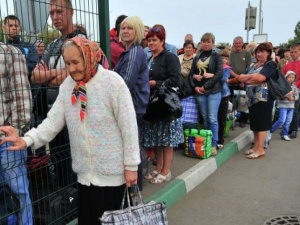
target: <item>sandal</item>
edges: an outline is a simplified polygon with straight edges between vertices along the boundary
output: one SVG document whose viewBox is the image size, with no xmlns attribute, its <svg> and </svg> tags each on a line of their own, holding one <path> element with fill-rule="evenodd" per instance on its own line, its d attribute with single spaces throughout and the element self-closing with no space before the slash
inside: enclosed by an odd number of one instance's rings
<svg viewBox="0 0 300 225">
<path fill-rule="evenodd" d="M 224 145 L 223 147 L 223 144 L 218 144 L 217 147 L 217 149 L 223 149 Z"/>
<path fill-rule="evenodd" d="M 149 180 L 153 179 L 159 175 L 159 174 L 160 173 L 155 170 L 154 170 L 150 173 L 149 173 L 143 177 L 147 180 Z"/>
<path fill-rule="evenodd" d="M 257 155 L 254 151 L 253 153 L 245 157 L 248 159 L 256 159 L 263 158 L 265 154 Z"/>
<path fill-rule="evenodd" d="M 164 176 L 161 174 L 157 175 L 157 176 L 150 180 L 150 183 L 157 184 L 164 183 L 162 182 L 169 181 L 171 178 L 171 172 L 168 173 L 168 174 Z"/>
<path fill-rule="evenodd" d="M 216 147 L 212 147 L 212 154 L 210 155 L 214 156 L 217 155 L 217 151 Z"/>
<path fill-rule="evenodd" d="M 254 153 L 254 150 L 252 149 L 250 149 L 246 151 L 245 150 L 244 155 L 250 155 Z"/>
</svg>

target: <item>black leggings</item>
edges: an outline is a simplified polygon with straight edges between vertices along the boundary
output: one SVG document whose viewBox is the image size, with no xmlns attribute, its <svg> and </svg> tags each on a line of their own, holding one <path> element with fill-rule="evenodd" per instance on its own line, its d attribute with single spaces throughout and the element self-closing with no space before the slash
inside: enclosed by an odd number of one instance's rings
<svg viewBox="0 0 300 225">
<path fill-rule="evenodd" d="M 218 121 L 219 125 L 218 138 L 219 136 L 218 144 L 224 144 L 224 134 L 226 125 L 228 109 L 229 96 L 221 98 L 221 101 L 218 112 Z"/>
</svg>

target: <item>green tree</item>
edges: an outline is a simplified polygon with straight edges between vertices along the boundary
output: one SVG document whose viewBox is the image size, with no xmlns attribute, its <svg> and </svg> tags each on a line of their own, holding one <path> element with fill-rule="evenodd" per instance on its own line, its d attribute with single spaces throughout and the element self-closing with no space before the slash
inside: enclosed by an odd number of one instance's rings
<svg viewBox="0 0 300 225">
<path fill-rule="evenodd" d="M 222 46 L 227 47 L 225 46 L 231 47 L 231 45 L 227 42 L 221 42 L 216 45 L 218 46 Z"/>
<path fill-rule="evenodd" d="M 300 38 L 300 21 L 296 24 L 294 32 L 295 34 L 295 38 Z"/>
<path fill-rule="evenodd" d="M 298 43 L 300 43 L 300 21 L 298 21 L 295 27 L 294 31 L 295 35 L 294 38 L 289 39 L 287 42 L 288 43 L 280 43 L 279 47 L 282 49 L 286 49 L 293 44 Z"/>
<path fill-rule="evenodd" d="M 44 29 L 43 32 L 38 34 L 37 37 L 38 39 L 42 39 L 45 43 L 47 45 L 51 42 L 56 39 L 60 36 L 60 32 L 55 28 L 48 24 Z"/>
</svg>

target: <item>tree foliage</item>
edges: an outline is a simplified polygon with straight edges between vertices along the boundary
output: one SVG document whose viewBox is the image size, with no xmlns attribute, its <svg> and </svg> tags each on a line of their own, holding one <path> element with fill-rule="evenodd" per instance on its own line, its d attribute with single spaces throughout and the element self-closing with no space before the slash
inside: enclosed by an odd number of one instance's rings
<svg viewBox="0 0 300 225">
<path fill-rule="evenodd" d="M 37 37 L 38 39 L 42 39 L 45 43 L 46 45 L 48 44 L 60 36 L 60 32 L 55 28 L 48 24 L 44 29 L 43 32 L 38 34 Z"/>
<path fill-rule="evenodd" d="M 280 43 L 279 47 L 282 49 L 286 49 L 293 44 L 298 43 L 300 43 L 300 21 L 298 21 L 295 27 L 294 34 L 295 32 L 295 36 L 287 41 L 286 43 Z"/>
<path fill-rule="evenodd" d="M 227 47 L 225 46 L 227 46 L 231 47 L 230 43 L 226 42 L 221 42 L 216 45 L 221 46 Z"/>
<path fill-rule="evenodd" d="M 300 38 L 300 21 L 296 24 L 294 32 L 295 33 L 295 37 L 298 38 Z"/>
</svg>

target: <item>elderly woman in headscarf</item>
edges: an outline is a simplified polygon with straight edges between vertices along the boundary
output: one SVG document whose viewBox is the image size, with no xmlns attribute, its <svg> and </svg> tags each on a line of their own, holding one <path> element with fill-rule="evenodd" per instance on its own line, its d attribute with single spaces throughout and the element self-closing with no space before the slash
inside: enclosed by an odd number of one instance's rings
<svg viewBox="0 0 300 225">
<path fill-rule="evenodd" d="M 100 224 L 98 218 L 102 216 L 103 211 L 119 209 L 123 198 L 125 187 L 137 183 L 137 171 L 140 161 L 137 124 L 135 112 L 130 93 L 122 77 L 115 73 L 106 69 L 108 66 L 106 57 L 96 43 L 81 37 L 76 37 L 65 41 L 63 48 L 63 56 L 69 75 L 60 88 L 58 97 L 42 124 L 26 133 L 24 137 L 20 138 L 12 127 L 1 127 L 0 129 L 9 136 L 2 140 L 1 144 L 10 141 L 15 145 L 8 150 L 18 150 L 28 147 L 38 148 L 52 140 L 66 124 L 69 132 L 72 158 L 72 167 L 78 178 L 78 193 L 79 197 L 78 210 L 78 224 Z"/>
</svg>

